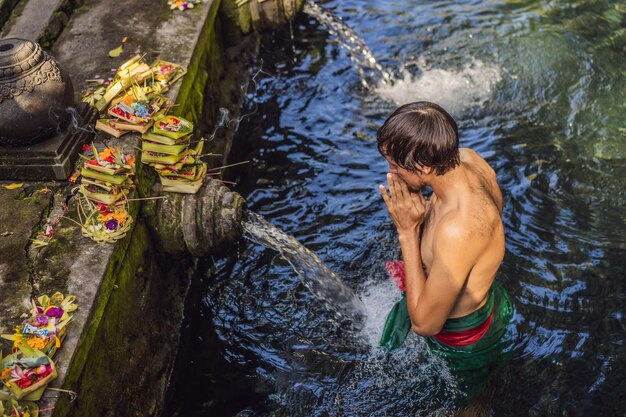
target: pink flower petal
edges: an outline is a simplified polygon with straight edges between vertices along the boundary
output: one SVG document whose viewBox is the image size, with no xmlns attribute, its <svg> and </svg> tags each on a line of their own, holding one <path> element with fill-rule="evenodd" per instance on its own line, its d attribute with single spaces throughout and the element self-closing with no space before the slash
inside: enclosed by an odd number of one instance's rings
<svg viewBox="0 0 626 417">
<path fill-rule="evenodd" d="M 404 265 L 403 261 L 396 260 L 394 261 L 389 261 L 385 263 L 385 268 L 389 276 L 397 287 L 402 291 L 406 291 L 405 282 L 405 274 Z"/>
</svg>

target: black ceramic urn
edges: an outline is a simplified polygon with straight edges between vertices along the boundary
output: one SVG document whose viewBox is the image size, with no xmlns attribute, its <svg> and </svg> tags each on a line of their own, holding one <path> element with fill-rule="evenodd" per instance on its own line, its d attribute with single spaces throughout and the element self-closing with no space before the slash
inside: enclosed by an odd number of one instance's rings
<svg viewBox="0 0 626 417">
<path fill-rule="evenodd" d="M 56 61 L 42 50 L 41 46 L 28 40 L 13 38 L 0 40 L 0 146 L 27 146 L 46 139 L 63 130 L 70 120 L 70 114 L 66 109 L 74 104 L 73 89 L 70 79 L 61 69 Z"/>
</svg>

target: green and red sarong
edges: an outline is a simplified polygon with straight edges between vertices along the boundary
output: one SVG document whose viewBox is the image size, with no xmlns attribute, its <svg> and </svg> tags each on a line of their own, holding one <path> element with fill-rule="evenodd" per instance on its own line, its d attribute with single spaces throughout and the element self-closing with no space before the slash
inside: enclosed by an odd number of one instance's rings
<svg viewBox="0 0 626 417">
<path fill-rule="evenodd" d="M 477 310 L 463 317 L 447 319 L 440 334 L 425 338 L 432 352 L 446 359 L 452 371 L 458 376 L 465 387 L 471 389 L 470 395 L 479 391 L 486 381 L 488 376 L 501 367 L 507 355 L 504 351 L 508 344 L 503 336 L 513 315 L 513 306 L 505 290 L 499 282 L 493 282 L 486 303 Z M 387 272 L 403 292 L 402 297 L 394 306 L 388 315 L 382 334 L 380 345 L 391 350 L 400 347 L 411 329 L 411 325 L 404 288 L 404 267 L 401 261 L 386 262 Z"/>
</svg>

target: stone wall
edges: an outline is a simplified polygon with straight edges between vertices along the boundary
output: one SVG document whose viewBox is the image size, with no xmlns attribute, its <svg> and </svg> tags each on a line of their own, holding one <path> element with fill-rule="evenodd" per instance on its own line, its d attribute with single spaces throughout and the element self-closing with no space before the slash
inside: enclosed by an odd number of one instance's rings
<svg viewBox="0 0 626 417">
<path fill-rule="evenodd" d="M 180 327 L 189 286 L 194 279 L 195 261 L 183 252 L 174 257 L 163 251 L 162 242 L 143 218 L 149 220 L 160 215 L 154 202 L 145 201 L 133 205 L 133 216 L 140 219 L 130 234 L 116 245 L 110 257 L 89 321 L 89 327 L 84 331 L 62 387 L 79 393 L 79 398 L 70 404 L 68 396 L 61 395 L 55 405 L 54 417 L 69 416 L 120 416 L 125 415 L 148 416 L 159 415 L 179 346 Z M 221 129 L 215 129 L 221 109 L 227 109 L 231 119 L 236 120 L 249 74 L 246 58 L 256 54 L 257 39 L 254 35 L 235 45 L 230 46 L 222 38 L 222 28 L 217 6 L 213 3 L 197 36 L 187 67 L 188 72 L 174 93 L 177 105 L 175 113 L 194 122 L 198 136 L 215 136 L 204 150 L 224 156 L 208 160 L 210 166 L 220 166 L 227 162 L 236 123 L 226 123 Z M 134 177 L 139 197 L 151 196 L 159 193 L 159 186 L 154 170 L 139 163 Z M 168 199 L 182 200 L 185 196 L 178 194 L 168 194 Z"/>
<path fill-rule="evenodd" d="M 158 416 L 177 350 L 184 301 L 191 278 L 192 265 L 188 260 L 172 262 L 155 247 L 145 224 L 140 220 L 130 235 L 117 245 L 111 258 L 98 298 L 98 302 L 89 327 L 81 340 L 80 347 L 73 359 L 65 381 L 65 386 L 79 393 L 79 398 L 70 404 L 68 396 L 61 396 L 55 407 L 54 416 Z"/>
<path fill-rule="evenodd" d="M 100 245 L 82 236 L 79 225 L 69 220 L 60 221 L 49 245 L 42 248 L 32 246 L 28 241 L 51 212 L 58 212 L 69 201 L 69 211 L 64 217 L 77 220 L 76 203 L 70 198 L 71 183 L 33 183 L 21 191 L 0 189 L 0 201 L 4 203 L 0 215 L 6 225 L 0 247 L 9 249 L 0 256 L 0 299 L 6 314 L 0 319 L 0 330 L 8 331 L 28 309 L 31 296 L 59 291 L 76 295 L 79 306 L 62 347 L 55 356 L 59 376 L 49 387 L 75 391 L 79 396 L 73 401 L 64 393 L 48 389 L 38 405 L 54 417 L 77 416 L 151 416 L 160 414 L 179 346 L 180 328 L 190 284 L 196 280 L 196 261 L 188 253 L 166 254 L 161 240 L 149 226 L 160 214 L 157 204 L 134 200 L 130 205 L 130 213 L 135 220 L 133 230 L 113 245 Z M 159 57 L 188 67 L 188 74 L 167 93 L 178 105 L 174 112 L 195 122 L 197 137 L 211 138 L 204 151 L 222 155 L 208 159 L 209 168 L 227 164 L 238 122 L 239 111 L 250 77 L 248 61 L 257 54 L 258 38 L 254 33 L 245 36 L 227 16 L 219 13 L 220 0 L 209 0 L 186 12 L 171 12 L 165 1 L 139 0 L 51 0 L 59 5 L 54 14 L 58 24 L 44 16 L 37 22 L 17 19 L 11 30 L 28 30 L 28 25 L 36 23 L 46 28 L 48 50 L 70 74 L 78 96 L 85 80 L 116 67 L 135 53 L 146 54 L 148 62 Z M 136 195 L 146 197 L 160 193 L 156 174 L 150 167 L 138 164 L 135 174 Z M 137 146 L 136 136 L 117 139 L 100 136 L 99 140 L 128 151 Z M 124 56 L 111 60 L 106 53 L 120 44 L 122 36 L 128 36 Z M 233 197 L 222 192 L 213 184 L 210 188 L 223 197 L 225 207 Z M 221 242 L 214 255 L 227 248 L 229 242 Z M 168 198 L 182 202 L 183 195 L 168 194 Z M 198 209 L 196 219 L 203 220 L 206 213 Z M 9 5 L 10 0 L 1 0 L 0 7 Z"/>
<path fill-rule="evenodd" d="M 12 37 L 26 39 L 38 42 L 45 48 L 50 47 L 63 31 L 75 11 L 85 4 L 85 0 L 0 0 L 0 25 L 2 37 Z"/>
<path fill-rule="evenodd" d="M 20 0 L 0 0 L 0 32 L 5 32 L 7 22 L 14 11 Z"/>
</svg>

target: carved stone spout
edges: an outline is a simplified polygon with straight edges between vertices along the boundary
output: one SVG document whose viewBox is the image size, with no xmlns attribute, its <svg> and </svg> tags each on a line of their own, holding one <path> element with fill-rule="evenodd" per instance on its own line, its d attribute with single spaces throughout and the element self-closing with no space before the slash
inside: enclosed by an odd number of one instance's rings
<svg viewBox="0 0 626 417">
<path fill-rule="evenodd" d="M 38 44 L 25 39 L 10 38 L 0 40 L 0 145 L 23 146 L 39 142 L 55 134 L 68 124 L 71 115 L 65 110 L 74 104 L 73 88 L 70 80 L 52 57 L 46 54 Z"/>
<path fill-rule="evenodd" d="M 223 15 L 234 27 L 238 27 L 242 33 L 246 34 L 254 30 L 273 30 L 287 25 L 302 8 L 304 0 L 226 0 L 221 3 L 221 11 Z"/>
<path fill-rule="evenodd" d="M 164 251 L 170 255 L 179 256 L 186 252 L 198 257 L 221 252 L 240 238 L 242 231 L 241 224 L 245 202 L 241 196 L 216 181 L 209 181 L 195 194 L 182 194 L 166 193 L 162 199 L 145 201 L 142 207 L 142 212 Z"/>
</svg>

